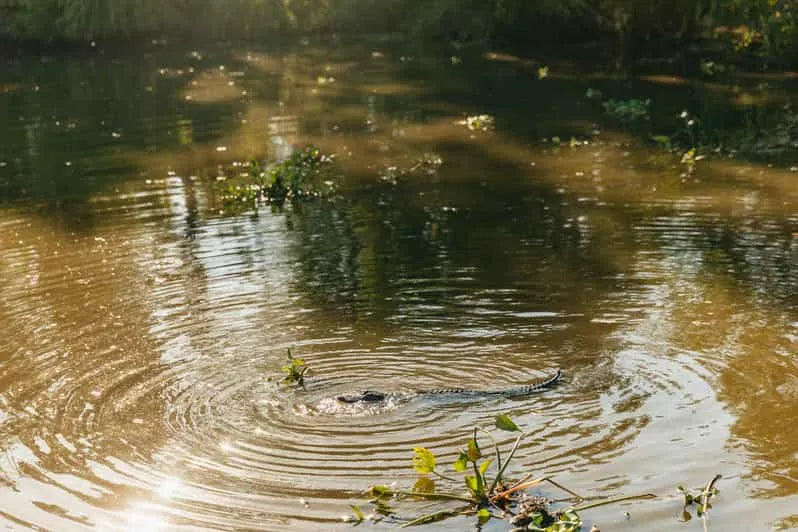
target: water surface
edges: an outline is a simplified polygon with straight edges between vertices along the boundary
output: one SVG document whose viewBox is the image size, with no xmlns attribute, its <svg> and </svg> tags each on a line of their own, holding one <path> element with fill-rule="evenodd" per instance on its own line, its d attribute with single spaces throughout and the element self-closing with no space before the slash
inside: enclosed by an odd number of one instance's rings
<svg viewBox="0 0 798 532">
<path fill-rule="evenodd" d="M 585 515 L 610 530 L 683 529 L 676 484 L 699 487 L 716 473 L 724 474 L 711 527 L 730 531 L 798 527 L 798 436 L 793 429 L 798 388 L 798 187 L 789 163 L 724 158 L 701 162 L 693 175 L 635 132 L 610 122 L 585 90 L 596 87 L 608 97 L 651 97 L 653 119 L 674 127 L 683 108 L 731 128 L 765 108 L 740 104 L 739 91 L 760 94 L 764 79 L 740 75 L 736 92 L 720 84 L 649 74 L 627 78 L 552 62 L 546 80 L 535 75 L 539 61 L 500 54 L 456 56 L 393 46 L 305 46 L 283 49 L 154 45 L 137 50 L 6 57 L 0 80 L 0 470 L 0 522 L 11 528 L 344 530 L 348 504 L 363 504 L 362 489 L 383 482 L 412 486 L 411 448 L 424 445 L 450 463 L 475 425 L 490 426 L 494 415 L 507 412 L 528 432 L 512 473 L 550 474 L 588 497 L 653 492 L 658 500 L 595 510 Z M 231 212 L 219 201 L 218 177 L 252 157 L 279 160 L 309 142 L 335 154 L 340 177 L 334 197 L 301 205 Z M 559 366 L 567 377 L 561 385 L 535 397 L 408 401 L 366 411 L 340 409 L 328 398 L 341 389 L 493 388 L 538 380 Z M 302 392 L 282 391 L 274 383 L 288 348 L 337 385 Z M 495 115 L 495 131 L 472 131 L 461 123 L 467 115 Z M 783 105 L 795 87 L 771 80 L 766 95 Z M 453 520 L 431 529 L 470 529 L 471 520 Z M 408 518 L 419 510 L 408 503 L 399 512 Z"/>
</svg>

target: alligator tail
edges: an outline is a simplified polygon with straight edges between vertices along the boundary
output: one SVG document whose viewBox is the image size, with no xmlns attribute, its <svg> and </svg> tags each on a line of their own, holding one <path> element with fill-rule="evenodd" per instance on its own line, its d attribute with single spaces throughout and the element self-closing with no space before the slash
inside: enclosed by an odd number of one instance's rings
<svg viewBox="0 0 798 532">
<path fill-rule="evenodd" d="M 503 390 L 499 390 L 493 393 L 508 395 L 522 395 L 529 394 L 544 390 L 549 388 L 558 382 L 562 376 L 562 370 L 558 368 L 555 374 L 544 380 L 536 383 Z"/>
<path fill-rule="evenodd" d="M 414 393 L 426 395 L 459 394 L 488 395 L 522 395 L 529 394 L 544 390 L 557 383 L 562 378 L 562 371 L 558 368 L 555 374 L 548 378 L 539 382 L 518 387 L 496 390 L 480 390 L 460 388 L 437 389 L 429 390 L 418 390 Z"/>
</svg>

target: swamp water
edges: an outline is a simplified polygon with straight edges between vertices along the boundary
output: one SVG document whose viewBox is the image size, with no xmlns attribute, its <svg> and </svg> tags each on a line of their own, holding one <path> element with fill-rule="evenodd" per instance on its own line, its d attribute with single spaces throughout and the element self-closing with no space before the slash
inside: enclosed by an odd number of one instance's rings
<svg viewBox="0 0 798 532">
<path fill-rule="evenodd" d="M 179 49 L 159 43 L 135 51 L 4 58 L 0 80 L 0 522 L 7 528 L 156 530 L 195 529 L 349 530 L 341 518 L 371 484 L 413 485 L 412 447 L 426 446 L 448 467 L 475 425 L 491 426 L 495 415 L 506 412 L 529 434 L 511 467 L 514 475 L 547 474 L 588 497 L 654 492 L 660 498 L 584 512 L 606 530 L 702 530 L 700 519 L 683 525 L 677 483 L 696 488 L 722 473 L 709 529 L 735 531 L 797 528 L 798 520 L 798 174 L 789 165 L 720 157 L 699 162 L 693 173 L 642 136 L 609 120 L 596 97 L 649 99 L 654 124 L 677 124 L 682 110 L 723 124 L 759 116 L 759 98 L 781 106 L 795 90 L 795 81 L 739 75 L 733 84 L 652 74 L 627 79 L 552 63 L 544 80 L 536 62 L 499 54 L 459 58 L 372 46 L 269 50 L 225 48 Z M 330 198 L 274 209 L 227 212 L 219 197 L 219 177 L 253 156 L 277 160 L 309 142 L 335 155 L 340 177 Z M 339 389 L 494 388 L 537 380 L 559 366 L 566 376 L 559 386 L 531 397 L 411 401 L 369 411 L 332 408 L 327 398 Z M 343 380 L 336 388 L 284 393 L 274 383 L 289 347 L 318 374 Z M 434 530 L 473 530 L 473 519 L 454 519 L 428 527 Z M 464 120 L 483 113 L 494 117 L 493 129 L 476 124 Z M 398 510 L 407 518 L 422 512 L 418 504 L 402 503 Z M 505 530 L 505 522 L 490 522 L 485 530 Z M 392 530 L 392 522 L 366 526 Z"/>
</svg>

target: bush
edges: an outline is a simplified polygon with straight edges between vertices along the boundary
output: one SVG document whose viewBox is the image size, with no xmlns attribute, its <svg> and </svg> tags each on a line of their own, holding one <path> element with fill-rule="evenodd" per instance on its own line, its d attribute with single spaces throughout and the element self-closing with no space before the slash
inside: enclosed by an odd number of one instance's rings
<svg viewBox="0 0 798 532">
<path fill-rule="evenodd" d="M 12 37 L 45 40 L 62 39 L 90 39 L 156 32 L 215 38 L 258 38 L 318 32 L 401 32 L 419 38 L 444 41 L 473 42 L 477 41 L 521 45 L 532 39 L 560 42 L 611 40 L 622 54 L 639 49 L 644 45 L 662 41 L 681 42 L 697 38 L 720 37 L 733 43 L 737 50 L 753 50 L 769 57 L 795 59 L 798 54 L 798 9 L 790 0 L 382 0 L 8 0 L 16 7 L 5 7 L 5 27 L 0 26 L 0 31 Z"/>
</svg>

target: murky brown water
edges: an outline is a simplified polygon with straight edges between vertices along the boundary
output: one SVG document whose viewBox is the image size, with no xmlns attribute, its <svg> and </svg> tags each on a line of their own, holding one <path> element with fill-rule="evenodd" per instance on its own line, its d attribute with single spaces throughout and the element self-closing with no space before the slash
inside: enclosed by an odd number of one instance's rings
<svg viewBox="0 0 798 532">
<path fill-rule="evenodd" d="M 341 518 L 369 485 L 395 481 L 409 486 L 411 448 L 426 445 L 449 463 L 473 426 L 506 411 L 531 434 L 520 449 L 514 471 L 551 474 L 586 496 L 655 492 L 659 499 L 587 512 L 607 530 L 701 530 L 697 520 L 683 526 L 675 485 L 701 486 L 717 472 L 724 475 L 709 528 L 734 531 L 798 527 L 798 358 L 798 174 L 783 166 L 737 160 L 702 161 L 694 176 L 684 176 L 655 149 L 603 120 L 600 106 L 584 97 L 586 88 L 600 86 L 607 96 L 641 94 L 668 117 L 685 107 L 697 113 L 715 99 L 733 110 L 737 93 L 649 78 L 635 83 L 551 68 L 549 79 L 538 80 L 531 65 L 507 56 L 452 59 L 364 47 L 267 51 L 210 49 L 191 51 L 154 47 L 141 54 L 9 58 L 0 81 L 0 521 L 9 528 L 344 530 Z M 283 157 L 309 141 L 335 153 L 342 175 L 339 197 L 280 211 L 221 214 L 215 185 L 220 166 L 255 156 Z M 332 410 L 326 398 L 342 388 L 498 387 L 536 380 L 558 366 L 567 377 L 561 386 L 535 397 L 413 401 L 371 411 Z M 279 392 L 272 381 L 289 347 L 319 373 L 345 383 L 300 394 Z M 494 133 L 472 132 L 457 121 L 482 112 L 496 116 Z M 439 158 L 441 166 L 394 178 L 420 158 Z M 586 145 L 555 147 L 543 137 L 587 139 Z M 471 520 L 450 520 L 431 529 L 471 529 Z M 408 517 L 419 511 L 409 503 L 399 509 Z"/>
</svg>

